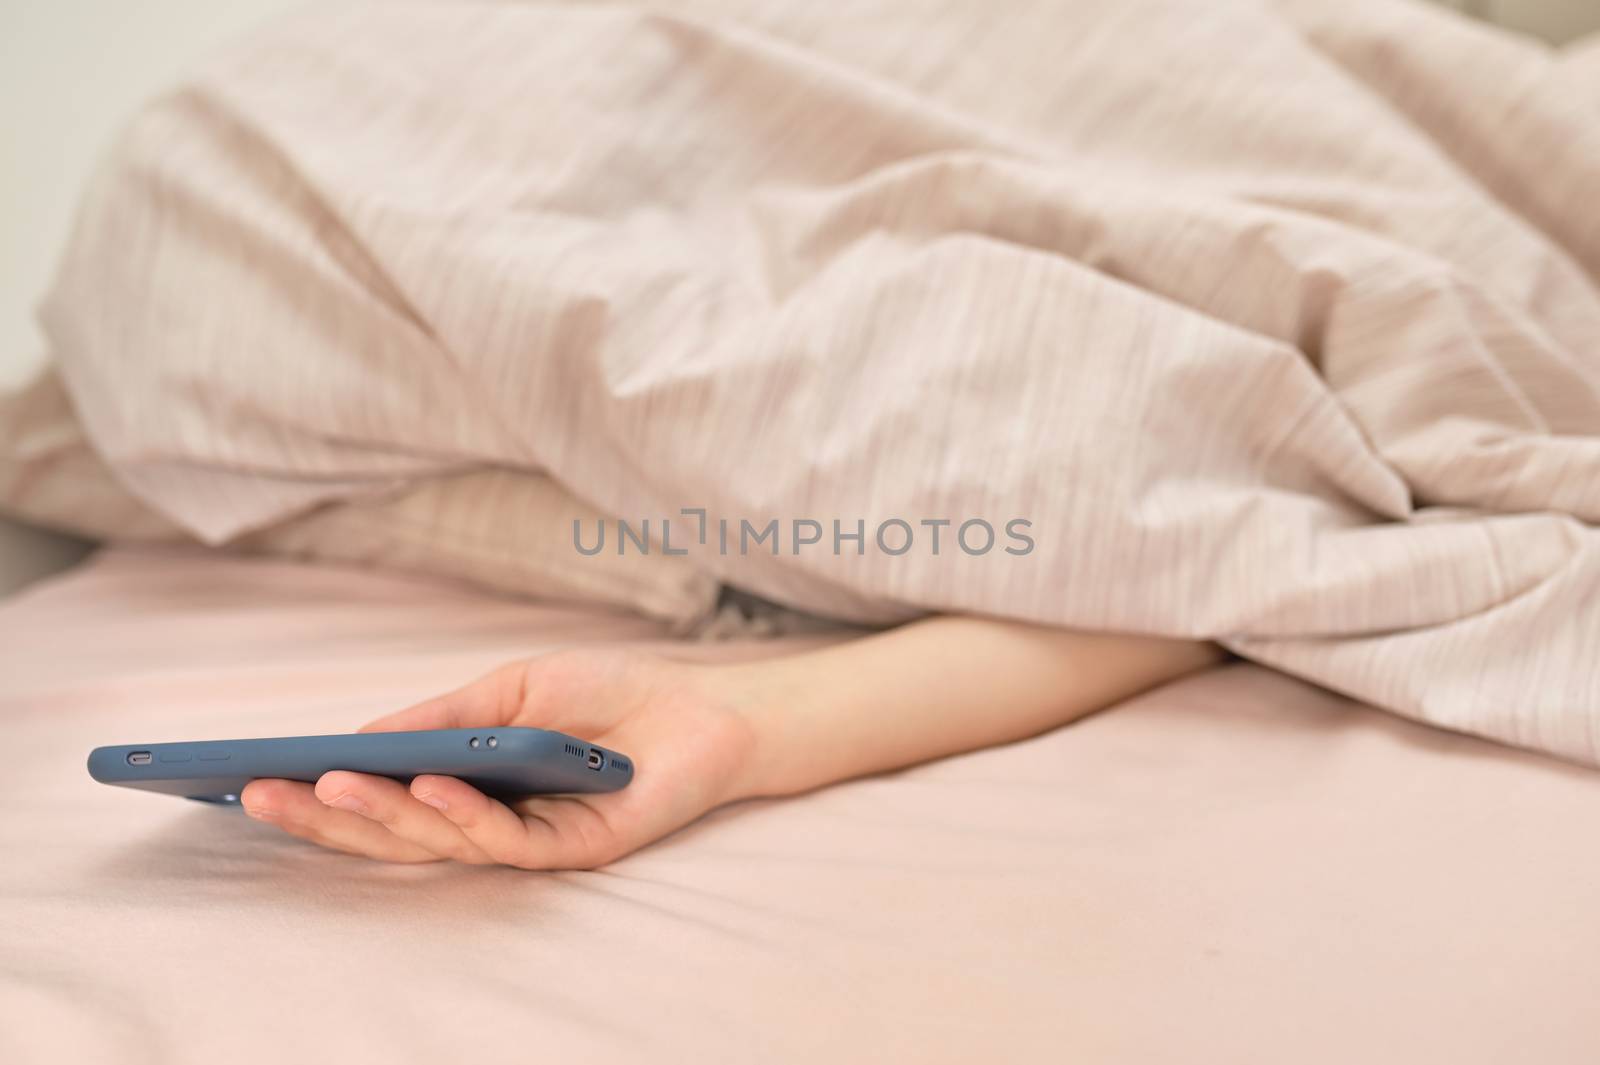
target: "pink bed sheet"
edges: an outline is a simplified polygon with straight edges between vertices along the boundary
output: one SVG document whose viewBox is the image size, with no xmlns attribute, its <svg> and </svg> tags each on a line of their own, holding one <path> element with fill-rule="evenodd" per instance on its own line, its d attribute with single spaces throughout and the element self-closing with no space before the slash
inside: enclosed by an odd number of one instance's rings
<svg viewBox="0 0 1600 1065">
<path fill-rule="evenodd" d="M 1600 1058 L 1593 989 L 1600 984 L 1600 774 L 1412 725 L 1251 665 L 1226 666 L 1034 740 L 787 800 L 731 807 L 606 871 L 552 875 L 450 866 L 388 867 L 313 849 L 230 812 L 106 788 L 89 781 L 82 760 L 96 743 L 343 729 L 511 658 L 564 643 L 662 640 L 660 628 L 621 616 L 522 604 L 393 576 L 183 553 L 112 551 L 0 605 L 0 800 L 0 1059 L 7 1062 L 586 1061 L 1506 1062 L 1589 1063 Z"/>
</svg>

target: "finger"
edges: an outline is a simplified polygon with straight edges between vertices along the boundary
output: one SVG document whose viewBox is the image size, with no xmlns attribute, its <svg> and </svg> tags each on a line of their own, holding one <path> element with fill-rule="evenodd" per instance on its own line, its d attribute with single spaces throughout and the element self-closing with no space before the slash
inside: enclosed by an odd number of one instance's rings
<svg viewBox="0 0 1600 1065">
<path fill-rule="evenodd" d="M 382 732 L 430 729 L 486 727 L 505 723 L 520 706 L 525 674 L 523 663 L 513 663 L 502 667 L 458 689 L 373 720 L 357 730 L 363 732 Z"/>
<path fill-rule="evenodd" d="M 399 838 L 410 842 L 439 857 L 471 864 L 486 864 L 493 861 L 456 826 L 435 808 L 417 800 L 403 784 L 389 778 L 346 771 L 333 771 L 321 776 L 314 788 L 315 797 L 328 807 L 358 815 L 382 826 Z"/>
<path fill-rule="evenodd" d="M 311 785 L 287 780 L 262 779 L 250 782 L 241 793 L 241 804 L 252 819 L 273 823 L 289 834 L 329 848 L 378 860 L 397 862 L 439 861 L 439 856 L 391 833 L 382 825 L 353 813 L 327 807 L 316 798 Z"/>
<path fill-rule="evenodd" d="M 614 836 L 600 815 L 580 800 L 559 798 L 529 800 L 523 804 L 524 816 L 454 777 L 421 776 L 412 781 L 411 793 L 423 802 L 435 807 L 484 853 L 495 861 L 528 869 L 584 869 L 597 867 L 622 856 Z"/>
</svg>

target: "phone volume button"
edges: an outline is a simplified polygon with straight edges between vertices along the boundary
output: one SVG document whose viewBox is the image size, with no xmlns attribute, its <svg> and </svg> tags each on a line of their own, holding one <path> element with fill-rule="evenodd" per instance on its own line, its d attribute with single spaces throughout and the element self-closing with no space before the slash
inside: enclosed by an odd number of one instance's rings
<svg viewBox="0 0 1600 1065">
<path fill-rule="evenodd" d="M 197 755 L 198 760 L 203 761 L 225 761 L 230 759 L 231 755 L 226 752 L 202 752 Z"/>
<path fill-rule="evenodd" d="M 192 754 L 186 751 L 164 751 L 159 754 L 159 761 L 163 763 L 180 763 L 192 761 Z"/>
</svg>

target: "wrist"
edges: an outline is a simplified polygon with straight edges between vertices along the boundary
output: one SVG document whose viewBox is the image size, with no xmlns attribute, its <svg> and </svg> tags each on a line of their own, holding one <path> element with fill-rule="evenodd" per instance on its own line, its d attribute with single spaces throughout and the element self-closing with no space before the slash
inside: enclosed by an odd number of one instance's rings
<svg viewBox="0 0 1600 1065">
<path fill-rule="evenodd" d="M 807 764 L 809 747 L 797 726 L 804 720 L 806 688 L 800 684 L 787 656 L 714 667 L 721 701 L 738 718 L 745 735 L 744 751 L 724 790 L 724 802 L 789 795 L 817 785 L 807 781 L 801 769 L 816 771 L 822 767 Z"/>
</svg>

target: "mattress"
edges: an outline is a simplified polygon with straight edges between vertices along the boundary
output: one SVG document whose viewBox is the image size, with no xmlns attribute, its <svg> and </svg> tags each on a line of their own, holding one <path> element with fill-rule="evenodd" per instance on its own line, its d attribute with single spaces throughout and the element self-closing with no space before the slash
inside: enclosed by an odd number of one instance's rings
<svg viewBox="0 0 1600 1065">
<path fill-rule="evenodd" d="M 154 1062 L 546 1060 L 747 1062 L 1040 1060 L 1104 1062 L 1592 1062 L 1600 1058 L 1592 991 L 1600 982 L 1600 777 L 1592 771 L 1412 724 L 1249 664 L 1227 664 L 1035 739 L 784 800 L 737 804 L 605 870 L 556 874 L 449 865 L 387 866 L 309 847 L 233 812 L 93 784 L 83 759 L 94 744 L 344 730 L 515 657 L 562 645 L 622 641 L 693 654 L 782 654 L 784 639 L 709 647 L 672 644 L 657 624 L 617 614 L 520 602 L 420 579 L 186 551 L 114 549 L 0 604 L 0 798 L 0 1061 Z"/>
</svg>

